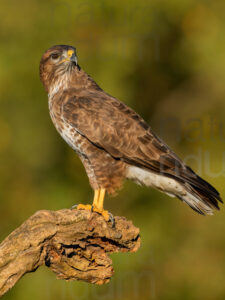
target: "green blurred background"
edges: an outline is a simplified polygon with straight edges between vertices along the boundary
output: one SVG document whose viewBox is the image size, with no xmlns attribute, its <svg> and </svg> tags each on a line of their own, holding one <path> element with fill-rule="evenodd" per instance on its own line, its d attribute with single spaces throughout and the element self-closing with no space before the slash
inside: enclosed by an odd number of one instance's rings
<svg viewBox="0 0 225 300">
<path fill-rule="evenodd" d="M 55 44 L 70 44 L 76 47 L 79 64 L 109 93 L 123 101 L 141 114 L 152 127 L 189 165 L 219 189 L 223 198 L 225 194 L 225 122 L 224 118 L 225 106 L 225 32 L 225 1 L 167 0 L 137 1 L 45 0 L 1 0 L 0 5 L 0 196 L 1 200 L 0 217 L 0 234 L 1 240 L 37 210 L 44 209 L 56 210 L 70 207 L 75 203 L 91 203 L 93 194 L 83 167 L 78 158 L 57 133 L 51 122 L 48 111 L 47 96 L 39 80 L 39 60 L 45 50 Z M 2 298 L 9 300 L 50 299 L 108 299 L 225 299 L 225 215 L 224 208 L 212 217 L 199 216 L 181 202 L 153 190 L 126 182 L 122 191 L 114 198 L 107 197 L 105 205 L 113 214 L 125 216 L 141 229 L 142 245 L 138 253 L 113 255 L 115 274 L 111 282 L 104 286 L 94 286 L 85 283 L 60 281 L 45 267 L 23 277 L 17 285 Z"/>
</svg>

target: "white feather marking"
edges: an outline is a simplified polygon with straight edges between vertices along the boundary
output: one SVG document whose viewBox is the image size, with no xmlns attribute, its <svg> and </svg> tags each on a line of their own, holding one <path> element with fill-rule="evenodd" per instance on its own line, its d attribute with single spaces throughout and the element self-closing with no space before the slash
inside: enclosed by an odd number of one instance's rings
<svg viewBox="0 0 225 300">
<path fill-rule="evenodd" d="M 193 208 L 197 210 L 205 213 L 211 215 L 213 214 L 213 210 L 199 197 L 195 194 L 188 190 L 188 188 L 171 178 L 169 178 L 163 175 L 159 175 L 149 171 L 133 166 L 128 166 L 126 177 L 140 184 L 155 188 L 173 197 L 175 196 L 181 199 L 186 203 Z"/>
<path fill-rule="evenodd" d="M 164 192 L 169 194 L 183 196 L 187 193 L 184 187 L 179 183 L 173 179 L 169 178 L 165 176 L 156 174 L 150 171 L 149 171 L 133 166 L 128 167 L 128 168 L 126 176 L 130 179 L 133 180 L 138 183 L 158 189 Z"/>
<path fill-rule="evenodd" d="M 82 153 L 80 145 L 81 141 L 80 140 L 80 134 L 75 131 L 74 127 L 67 123 L 66 125 L 65 123 L 63 129 L 61 129 L 61 132 L 59 131 L 60 134 L 70 147 L 75 151 L 79 153 Z"/>
<path fill-rule="evenodd" d="M 68 82 L 69 82 L 68 78 L 68 74 L 67 73 L 63 74 L 63 75 L 59 77 L 59 79 L 50 86 L 48 97 L 50 101 L 53 98 L 56 93 L 58 93 L 59 89 L 62 89 L 63 90 L 68 88 Z"/>
<path fill-rule="evenodd" d="M 48 96 L 49 109 L 52 120 L 57 130 L 60 134 L 62 137 L 72 149 L 79 153 L 81 153 L 81 149 L 80 144 L 78 141 L 80 137 L 80 134 L 75 130 L 76 129 L 64 120 L 63 116 L 61 116 L 61 118 L 63 122 L 58 122 L 55 121 L 55 117 L 52 110 L 53 101 L 53 97 L 57 94 L 60 89 L 64 90 L 68 88 L 68 82 L 69 82 L 67 73 L 66 73 L 62 75 L 61 75 L 59 80 L 58 80 L 52 85 L 51 85 Z M 62 123 L 63 126 L 61 126 L 61 123 Z"/>
</svg>

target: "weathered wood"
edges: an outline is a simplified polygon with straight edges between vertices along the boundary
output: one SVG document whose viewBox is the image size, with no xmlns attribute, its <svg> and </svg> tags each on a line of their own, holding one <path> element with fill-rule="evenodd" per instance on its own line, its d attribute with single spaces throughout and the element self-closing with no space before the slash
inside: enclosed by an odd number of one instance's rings
<svg viewBox="0 0 225 300">
<path fill-rule="evenodd" d="M 7 237 L 0 245 L 0 296 L 6 293 L 24 274 L 34 271 L 41 265 L 45 265 L 55 272 L 58 278 L 68 280 L 82 280 L 90 283 L 101 284 L 108 282 L 113 274 L 112 262 L 107 253 L 122 252 L 135 252 L 139 248 L 140 242 L 139 229 L 134 226 L 131 221 L 127 221 L 124 217 L 115 217 L 115 227 L 113 228 L 111 222 L 106 222 L 101 215 L 89 211 L 70 209 L 64 209 L 57 211 L 38 211 Z"/>
</svg>

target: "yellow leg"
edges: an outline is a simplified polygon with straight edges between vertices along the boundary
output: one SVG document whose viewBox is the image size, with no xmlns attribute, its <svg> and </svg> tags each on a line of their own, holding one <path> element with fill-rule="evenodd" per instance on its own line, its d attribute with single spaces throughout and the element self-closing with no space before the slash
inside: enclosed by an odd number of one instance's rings
<svg viewBox="0 0 225 300">
<path fill-rule="evenodd" d="M 105 195 L 105 189 L 100 189 L 99 197 L 98 202 L 98 208 L 102 210 L 103 210 L 104 199 Z"/>
<path fill-rule="evenodd" d="M 93 206 L 98 207 L 98 198 L 99 200 L 100 189 L 98 189 L 94 191 L 94 195 Z"/>
<path fill-rule="evenodd" d="M 109 211 L 104 210 L 103 206 L 104 202 L 105 193 L 105 189 L 102 188 L 98 190 L 95 190 L 95 192 L 93 204 L 93 211 L 94 211 L 102 215 L 107 222 L 110 218 L 110 216 L 108 212 Z"/>
<path fill-rule="evenodd" d="M 100 189 L 98 189 L 94 191 L 94 196 L 93 205 L 94 207 L 98 207 L 98 202 L 100 191 Z M 77 207 L 77 209 L 84 210 L 92 210 L 92 206 L 88 204 L 87 205 L 81 204 L 80 203 Z"/>
</svg>

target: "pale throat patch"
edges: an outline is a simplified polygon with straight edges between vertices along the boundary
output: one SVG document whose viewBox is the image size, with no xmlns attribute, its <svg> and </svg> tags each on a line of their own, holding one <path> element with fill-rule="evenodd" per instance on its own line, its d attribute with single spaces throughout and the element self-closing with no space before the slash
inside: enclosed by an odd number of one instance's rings
<svg viewBox="0 0 225 300">
<path fill-rule="evenodd" d="M 68 88 L 68 83 L 69 81 L 68 74 L 66 73 L 61 76 L 60 77 L 55 83 L 51 85 L 49 90 L 48 97 L 50 101 L 58 91 L 61 89 L 63 90 Z"/>
</svg>

